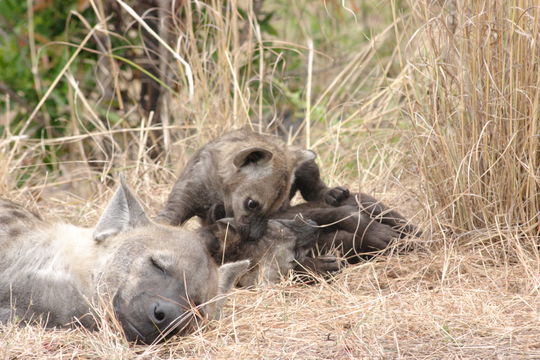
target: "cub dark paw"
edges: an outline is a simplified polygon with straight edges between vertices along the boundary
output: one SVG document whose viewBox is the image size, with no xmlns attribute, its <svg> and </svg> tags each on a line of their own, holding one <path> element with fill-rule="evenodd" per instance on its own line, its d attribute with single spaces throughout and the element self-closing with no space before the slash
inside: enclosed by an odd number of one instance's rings
<svg viewBox="0 0 540 360">
<path fill-rule="evenodd" d="M 372 222 L 367 230 L 363 240 L 364 242 L 363 246 L 367 248 L 367 250 L 382 250 L 386 248 L 394 241 L 400 238 L 400 234 L 389 226 L 376 222 Z"/>
<path fill-rule="evenodd" d="M 342 203 L 341 202 L 348 198 L 350 194 L 349 190 L 346 188 L 341 186 L 337 186 L 337 187 L 327 189 L 324 199 L 327 204 L 334 206 L 338 206 Z"/>
</svg>

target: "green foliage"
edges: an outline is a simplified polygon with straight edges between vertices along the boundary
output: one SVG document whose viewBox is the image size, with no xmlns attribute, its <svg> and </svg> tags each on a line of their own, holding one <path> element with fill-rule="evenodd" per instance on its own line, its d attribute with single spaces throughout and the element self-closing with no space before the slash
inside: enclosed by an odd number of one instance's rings
<svg viewBox="0 0 540 360">
<path fill-rule="evenodd" d="M 73 50 L 70 47 L 53 42 L 66 42 L 71 40 L 76 44 L 79 35 L 86 31 L 78 21 L 70 21 L 70 11 L 75 9 L 77 1 L 73 0 L 47 2 L 42 6 L 34 5 L 32 17 L 30 22 L 26 1 L 10 0 L 5 0 L 0 3 L 0 29 L 4 36 L 0 36 L 0 84 L 4 90 L 9 91 L 11 95 L 17 97 L 11 101 L 18 102 L 20 106 L 14 108 L 17 112 L 15 118 L 11 123 L 11 131 L 15 133 L 21 128 L 24 119 L 38 102 L 63 67 Z M 32 137 L 49 137 L 53 134 L 63 134 L 64 126 L 59 119 L 68 115 L 70 110 L 67 103 L 68 87 L 61 82 L 54 90 L 45 104 L 41 116 L 41 120 L 32 123 L 29 128 Z M 84 60 L 96 56 L 87 53 L 80 56 L 74 64 L 74 68 L 85 67 Z M 31 30 L 35 43 L 35 64 L 32 64 L 32 59 L 30 39 Z M 89 10 L 82 14 L 92 22 L 92 14 Z M 0 111 L 6 111 L 6 104 L 2 102 Z M 35 65 L 35 72 L 31 71 Z"/>
</svg>

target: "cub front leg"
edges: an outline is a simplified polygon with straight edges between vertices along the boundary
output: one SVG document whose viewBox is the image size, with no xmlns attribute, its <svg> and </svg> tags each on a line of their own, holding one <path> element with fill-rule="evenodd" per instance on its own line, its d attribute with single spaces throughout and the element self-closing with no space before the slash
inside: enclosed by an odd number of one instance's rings
<svg viewBox="0 0 540 360">
<path fill-rule="evenodd" d="M 323 201 L 327 204 L 333 206 L 339 206 L 341 202 L 348 198 L 350 194 L 348 189 L 340 186 L 332 188 L 328 187 L 322 180 L 320 176 L 320 170 L 314 160 L 310 160 L 303 163 L 295 170 L 295 179 L 291 189 L 290 198 L 292 198 L 298 190 L 299 190 L 306 201 Z"/>
<path fill-rule="evenodd" d="M 372 256 L 373 252 L 382 250 L 387 247 L 394 237 L 390 234 L 385 235 L 381 233 L 377 235 L 371 231 L 365 234 L 367 236 L 360 236 L 353 233 L 342 230 L 333 230 L 321 234 L 318 240 L 318 246 L 321 251 L 338 251 L 341 255 L 348 263 L 353 264 L 358 263 L 363 258 L 368 258 Z M 391 230 L 388 226 L 382 225 L 386 227 Z"/>
<path fill-rule="evenodd" d="M 296 209 L 303 217 L 314 221 L 319 224 L 321 233 L 317 242 L 319 249 L 324 252 L 337 248 L 348 258 L 349 262 L 354 261 L 356 255 L 385 249 L 393 240 L 399 238 L 399 233 L 386 224 L 380 223 L 361 212 L 353 206 L 346 206 L 319 208 L 307 208 L 302 209 L 302 205 L 291 209 L 292 210 Z"/>
<path fill-rule="evenodd" d="M 298 263 L 295 267 L 294 271 L 301 273 L 308 272 L 312 272 L 316 274 L 327 274 L 336 272 L 341 269 L 341 264 L 338 258 L 333 255 L 328 254 L 314 257 L 306 257 L 298 261 Z"/>
<path fill-rule="evenodd" d="M 176 226 L 182 224 L 194 216 L 199 215 L 205 217 L 207 212 L 210 207 L 206 192 L 200 185 L 191 180 L 187 180 L 181 177 L 177 181 L 167 199 L 165 206 L 157 216 L 155 220 L 162 223 Z"/>
</svg>

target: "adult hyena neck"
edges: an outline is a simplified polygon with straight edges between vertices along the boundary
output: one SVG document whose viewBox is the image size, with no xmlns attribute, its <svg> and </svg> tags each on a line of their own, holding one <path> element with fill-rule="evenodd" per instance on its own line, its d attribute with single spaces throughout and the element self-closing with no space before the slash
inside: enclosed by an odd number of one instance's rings
<svg viewBox="0 0 540 360">
<path fill-rule="evenodd" d="M 74 277 L 81 289 L 86 289 L 86 294 L 91 295 L 95 287 L 96 275 L 88 271 L 88 269 L 98 269 L 102 266 L 96 266 L 97 261 L 102 262 L 108 256 L 103 256 L 103 248 L 106 246 L 98 246 L 93 237 L 94 228 L 85 228 L 76 226 L 71 224 L 59 223 L 51 225 L 49 234 L 51 243 L 51 247 L 55 253 L 58 260 L 58 265 L 51 264 L 55 271 L 64 271 Z"/>
<path fill-rule="evenodd" d="M 47 314 L 47 326 L 62 326 L 71 322 L 76 318 L 90 326 L 93 320 L 87 315 L 96 296 L 96 275 L 89 270 L 96 267 L 87 265 L 101 257 L 96 253 L 102 250 L 94 244 L 92 233 L 94 229 L 87 229 L 68 224 L 48 224 L 42 221 L 19 231 L 16 236 L 9 237 L 9 228 L 0 230 L 0 242 L 7 246 L 3 249 L 3 256 L 0 260 L 0 303 L 10 303 L 9 308 L 2 308 L 4 315 L 0 314 L 0 322 L 6 321 L 12 316 L 32 318 L 41 314 Z M 13 305 L 9 299 L 16 299 Z M 16 312 L 11 311 L 12 306 Z"/>
<path fill-rule="evenodd" d="M 18 261 L 5 261 L 12 264 L 10 268 L 5 271 L 16 274 L 36 274 L 32 277 L 38 280 L 61 280 L 75 285 L 85 297 L 93 297 L 95 289 L 96 275 L 87 269 L 97 269 L 96 261 L 105 261 L 102 255 L 103 250 L 95 242 L 92 235 L 94 229 L 79 227 L 71 224 L 61 223 L 47 224 L 43 223 L 20 233 L 19 237 L 11 242 L 12 247 L 16 247 L 17 251 L 7 251 L 8 256 L 22 256 L 27 257 L 22 266 L 17 265 Z M 33 257 L 29 262 L 28 257 Z"/>
</svg>

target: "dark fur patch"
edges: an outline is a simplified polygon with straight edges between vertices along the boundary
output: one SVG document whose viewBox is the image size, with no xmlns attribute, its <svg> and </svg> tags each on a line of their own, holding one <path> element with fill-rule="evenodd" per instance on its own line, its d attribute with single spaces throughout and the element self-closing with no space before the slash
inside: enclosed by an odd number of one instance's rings
<svg viewBox="0 0 540 360">
<path fill-rule="evenodd" d="M 8 225 L 12 224 L 15 220 L 15 218 L 11 216 L 5 215 L 0 215 L 0 224 L 4 225 Z"/>
<path fill-rule="evenodd" d="M 18 219 L 33 219 L 42 220 L 41 216 L 35 212 L 29 210 L 18 204 L 8 200 L 0 199 L 0 211 L 8 215 L 5 216 L 11 216 Z"/>
<path fill-rule="evenodd" d="M 245 138 L 243 137 L 233 137 L 229 138 L 230 141 L 234 143 L 239 142 L 245 142 Z"/>
<path fill-rule="evenodd" d="M 19 236 L 23 233 L 24 229 L 20 227 L 11 227 L 8 231 L 8 237 L 10 238 L 14 238 Z"/>
<path fill-rule="evenodd" d="M 13 203 L 9 201 L 1 201 L 0 204 L 1 207 L 8 209 L 16 209 L 20 207 L 14 203 Z"/>
<path fill-rule="evenodd" d="M 27 212 L 16 209 L 10 211 L 9 214 L 10 215 L 15 218 L 22 219 L 26 219 L 30 218 L 29 213 Z"/>
<path fill-rule="evenodd" d="M 265 153 L 264 153 L 260 151 L 255 151 L 248 155 L 248 156 L 245 161 L 245 164 L 250 163 L 255 163 L 259 161 L 265 157 Z"/>
</svg>

